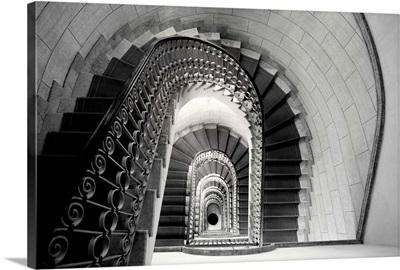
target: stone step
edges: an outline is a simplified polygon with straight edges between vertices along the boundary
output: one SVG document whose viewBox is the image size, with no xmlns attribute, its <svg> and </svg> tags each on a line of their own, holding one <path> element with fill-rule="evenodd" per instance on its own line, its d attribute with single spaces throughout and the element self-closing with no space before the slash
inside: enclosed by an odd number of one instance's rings
<svg viewBox="0 0 400 270">
<path fill-rule="evenodd" d="M 235 165 L 236 170 L 239 171 L 246 169 L 249 165 L 249 158 L 248 154 L 246 154 L 243 159 L 242 159 L 236 164 Z"/>
<path fill-rule="evenodd" d="M 88 73 L 83 72 L 79 73 L 78 77 L 73 89 L 72 93 L 72 97 L 86 97 L 88 94 L 94 75 L 89 73 Z"/>
<path fill-rule="evenodd" d="M 156 38 L 154 34 L 150 31 L 148 30 L 145 32 L 134 40 L 133 40 L 132 44 L 139 48 L 140 48 L 144 51 L 147 51 L 151 43 L 156 40 Z"/>
<path fill-rule="evenodd" d="M 179 150 L 180 153 L 184 153 L 184 154 L 192 159 L 196 154 L 196 151 L 189 145 L 187 141 L 186 142 L 183 138 L 179 138 L 174 144 L 173 149 Z"/>
<path fill-rule="evenodd" d="M 279 189 L 300 189 L 300 185 L 299 181 L 297 177 L 289 176 L 285 177 L 268 177 L 264 182 L 264 188 L 265 190 L 272 189 L 270 190 Z"/>
<path fill-rule="evenodd" d="M 169 168 L 169 170 L 178 171 L 186 172 L 188 169 L 190 165 L 191 164 L 189 164 L 172 159 L 170 159 Z"/>
<path fill-rule="evenodd" d="M 79 155 L 82 151 L 88 142 L 92 134 L 91 132 L 48 132 L 47 135 L 42 152 L 43 155 Z"/>
<path fill-rule="evenodd" d="M 244 166 L 248 166 L 249 162 L 249 152 L 247 148 L 247 151 L 234 163 L 235 167 L 239 170 L 243 168 Z"/>
<path fill-rule="evenodd" d="M 60 131 L 65 131 L 88 132 L 93 132 L 97 127 L 100 122 L 104 116 L 104 114 L 102 113 L 83 113 L 77 112 L 75 113 L 64 113 L 60 129 Z"/>
<path fill-rule="evenodd" d="M 258 53 L 245 48 L 241 48 L 241 52 L 240 61 L 241 65 L 247 70 L 252 78 L 253 78 L 258 67 L 259 59 L 260 61 L 261 54 Z"/>
<path fill-rule="evenodd" d="M 87 97 L 116 97 L 118 94 L 122 89 L 124 84 L 124 80 L 114 78 L 107 76 L 97 75 L 93 75 L 91 83 L 88 92 Z"/>
<path fill-rule="evenodd" d="M 264 61 L 260 61 L 259 63 L 259 67 L 256 72 L 254 77 L 254 81 L 259 91 L 261 97 L 262 97 L 269 86 L 273 81 L 276 73 L 277 73 L 277 70 L 265 62 Z"/>
<path fill-rule="evenodd" d="M 280 161 L 284 162 L 289 161 L 296 161 L 298 162 L 303 160 L 301 153 L 299 150 L 298 139 L 295 140 L 287 141 L 286 141 L 279 144 L 276 144 L 271 147 L 266 148 L 265 155 L 265 161 L 268 162 L 275 163 Z"/>
<path fill-rule="evenodd" d="M 284 231 L 286 230 L 283 230 L 279 231 L 263 231 L 263 243 L 272 243 L 291 242 L 297 242 L 297 230 L 292 230 Z"/>
<path fill-rule="evenodd" d="M 167 179 L 179 179 L 186 180 L 187 178 L 187 172 L 179 171 L 169 171 L 168 174 Z"/>
<path fill-rule="evenodd" d="M 238 219 L 240 220 L 238 220 L 239 224 L 239 230 L 243 232 L 247 232 L 248 230 L 248 216 L 246 215 L 243 220 Z"/>
<path fill-rule="evenodd" d="M 231 159 L 232 163 L 237 164 L 242 158 L 246 156 L 248 152 L 248 148 L 241 143 L 239 143 L 236 148 L 231 157 Z"/>
<path fill-rule="evenodd" d="M 279 105 L 284 102 L 288 95 L 275 83 L 273 83 L 267 90 L 262 98 L 262 104 L 265 109 L 264 110 L 264 116 L 266 120 L 269 116 L 278 106 Z"/>
<path fill-rule="evenodd" d="M 157 233 L 157 239 L 186 239 L 186 227 L 184 226 L 170 226 L 166 227 L 162 226 L 159 226 Z"/>
<path fill-rule="evenodd" d="M 248 166 L 246 167 L 240 171 L 239 170 L 236 174 L 237 178 L 239 178 L 248 177 L 249 173 L 249 168 Z"/>
<path fill-rule="evenodd" d="M 102 76 L 106 76 L 126 81 L 132 74 L 135 70 L 135 66 L 129 63 L 114 57 L 113 57 L 107 67 Z"/>
<path fill-rule="evenodd" d="M 209 41 L 219 46 L 221 46 L 221 42 L 220 33 L 218 32 L 206 32 L 202 33 L 199 33 L 199 36 L 201 39 Z"/>
<path fill-rule="evenodd" d="M 244 212 L 240 214 L 238 212 L 238 220 L 241 222 L 247 222 L 248 220 L 248 215 Z M 242 210 L 242 209 L 243 208 L 239 209 Z"/>
<path fill-rule="evenodd" d="M 263 216 L 266 217 L 273 217 L 292 216 L 296 216 L 296 218 L 299 214 L 298 208 L 297 204 L 267 204 L 265 203 L 265 199 L 264 197 L 263 212 Z"/>
<path fill-rule="evenodd" d="M 276 76 L 275 75 L 274 82 L 285 94 L 289 94 L 291 91 L 291 90 L 287 83 L 283 81 L 280 77 Z"/>
<path fill-rule="evenodd" d="M 238 61 L 240 60 L 240 56 L 241 42 L 239 41 L 227 39 L 221 39 L 221 46 L 226 50 Z"/>
<path fill-rule="evenodd" d="M 249 178 L 248 176 L 244 176 L 244 177 L 237 178 L 238 182 L 237 183 L 238 186 L 248 186 L 249 182 Z"/>
<path fill-rule="evenodd" d="M 242 193 L 248 193 L 248 185 L 243 185 L 241 186 L 237 186 L 237 190 L 239 194 Z"/>
<path fill-rule="evenodd" d="M 178 180 L 168 179 L 168 181 L 166 183 L 166 188 L 187 188 L 188 181 L 186 180 Z"/>
<path fill-rule="evenodd" d="M 165 194 L 163 201 L 163 207 L 167 205 L 185 205 L 187 200 L 186 198 L 187 197 L 182 195 L 180 196 L 175 196 L 177 195 L 171 196 L 166 196 Z"/>
<path fill-rule="evenodd" d="M 248 233 L 248 229 L 246 228 L 239 228 L 239 234 L 242 235 L 247 235 Z M 243 226 L 245 226 L 244 224 Z"/>
<path fill-rule="evenodd" d="M 197 28 L 189 28 L 191 29 L 186 29 L 178 32 L 177 34 L 181 36 L 185 36 L 190 37 L 198 36 L 199 35 L 198 30 Z"/>
<path fill-rule="evenodd" d="M 288 122 L 286 121 L 294 120 L 294 117 L 297 115 L 287 103 L 284 103 L 274 110 L 264 122 L 264 127 L 266 132 L 270 132 L 274 129 L 278 128 L 283 124 Z"/>
<path fill-rule="evenodd" d="M 155 247 L 173 247 L 179 250 L 181 250 L 181 248 L 184 244 L 184 239 L 156 239 Z M 156 253 L 158 251 L 157 248 L 155 249 Z M 163 252 L 162 250 L 159 252 Z M 167 251 L 170 252 L 170 250 Z"/>
<path fill-rule="evenodd" d="M 172 148 L 171 159 L 182 162 L 186 164 L 191 164 L 193 158 L 187 154 L 179 150 L 175 147 Z"/>
<path fill-rule="evenodd" d="M 91 112 L 106 113 L 110 106 L 114 100 L 114 98 L 93 97 L 90 97 L 86 98 L 77 98 L 75 108 L 75 112 Z"/>
<path fill-rule="evenodd" d="M 164 216 L 170 216 L 172 215 L 177 216 L 182 216 L 186 215 L 187 211 L 187 209 L 185 205 L 167 205 L 163 204 L 161 210 L 161 217 Z"/>
<path fill-rule="evenodd" d="M 124 56 L 127 51 L 131 48 L 132 45 L 133 44 L 124 38 L 118 44 L 113 50 L 110 55 L 112 59 L 112 57 L 120 59 Z"/>
<path fill-rule="evenodd" d="M 247 208 L 248 204 L 247 203 L 249 196 L 248 192 L 244 193 L 239 193 L 237 199 L 238 197 L 239 203 L 239 208 L 244 207 L 242 208 Z"/>
<path fill-rule="evenodd" d="M 178 226 L 183 226 L 187 225 L 187 217 L 183 216 L 170 216 L 164 215 L 160 217 L 159 223 L 159 227 Z"/>
<path fill-rule="evenodd" d="M 231 132 L 229 135 L 227 143 L 225 152 L 227 156 L 231 157 L 233 154 L 236 148 L 239 143 L 239 135 L 235 134 Z"/>
<path fill-rule="evenodd" d="M 296 190 L 276 190 L 272 191 L 268 190 L 264 190 L 263 192 L 265 200 L 263 201 L 266 203 L 299 203 L 299 198 L 298 191 Z"/>
<path fill-rule="evenodd" d="M 156 34 L 155 37 L 158 39 L 164 38 L 176 35 L 177 33 L 174 27 L 169 27 L 171 28 L 168 28 Z"/>
<path fill-rule="evenodd" d="M 280 164 L 278 163 L 296 163 L 300 164 L 303 160 L 303 159 L 291 156 L 287 157 L 281 158 L 282 157 L 275 158 L 269 158 L 264 160 L 264 161 L 267 165 L 265 166 L 275 166 Z"/>
<path fill-rule="evenodd" d="M 112 58 L 110 55 L 102 52 L 103 53 L 100 53 L 93 63 L 90 68 L 90 73 L 98 75 L 102 75 L 107 68 Z"/>
<path fill-rule="evenodd" d="M 239 208 L 238 211 L 238 215 L 243 215 L 247 217 L 248 217 L 249 210 L 248 207 L 243 207 L 245 208 Z"/>
<path fill-rule="evenodd" d="M 122 57 L 121 59 L 126 62 L 129 63 L 134 66 L 138 66 L 143 57 L 145 53 L 143 50 L 138 47 L 134 45 L 131 45 L 131 46 L 128 50 Z"/>
<path fill-rule="evenodd" d="M 235 166 L 237 172 L 239 172 L 243 170 L 247 170 L 245 169 L 249 167 L 248 166 L 249 161 L 250 160 L 246 159 L 244 161 L 239 164 L 243 164 L 242 166 L 236 165 Z M 246 156 L 248 159 L 248 154 Z"/>
<path fill-rule="evenodd" d="M 189 191 L 185 188 L 173 187 L 166 187 L 164 194 L 164 196 L 188 196 Z"/>
<path fill-rule="evenodd" d="M 272 130 L 272 132 L 270 133 L 266 133 L 264 139 L 265 137 L 265 144 L 266 146 L 271 148 L 272 145 L 277 145 L 278 143 L 282 143 L 295 140 L 295 139 L 299 139 L 301 138 L 299 134 L 298 133 L 296 126 L 292 123 L 291 122 L 287 122 L 284 126 L 283 124 L 279 129 Z M 278 147 L 273 147 L 276 148 Z"/>
<path fill-rule="evenodd" d="M 92 47 L 88 53 L 85 58 L 85 62 L 88 66 L 92 66 L 94 63 L 98 58 L 100 54 L 110 54 L 112 50 L 112 46 L 109 43 L 109 39 L 107 39 L 104 35 L 100 35 L 98 39 L 94 45 Z"/>
<path fill-rule="evenodd" d="M 286 173 L 264 173 L 263 175 L 267 177 L 273 176 L 278 177 L 283 176 L 281 177 L 292 176 L 296 176 L 300 177 L 301 176 L 301 172 L 286 172 L 288 173 L 284 172 Z"/>
</svg>

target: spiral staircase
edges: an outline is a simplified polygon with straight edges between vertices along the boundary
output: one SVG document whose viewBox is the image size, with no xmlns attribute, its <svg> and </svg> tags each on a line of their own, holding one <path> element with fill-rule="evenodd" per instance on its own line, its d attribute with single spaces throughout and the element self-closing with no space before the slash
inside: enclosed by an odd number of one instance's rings
<svg viewBox="0 0 400 270">
<path fill-rule="evenodd" d="M 39 237 L 52 229 L 59 221 L 59 217 L 53 217 L 47 213 L 57 213 L 61 209 L 69 210 L 67 203 L 62 205 L 48 202 L 68 202 L 68 195 L 75 191 L 76 187 L 68 184 L 83 172 L 72 168 L 80 168 L 79 158 L 93 134 L 107 117 L 107 113 L 114 100 L 120 98 L 121 92 L 131 75 L 139 65 L 153 42 L 160 38 L 177 35 L 195 37 L 212 42 L 226 50 L 248 71 L 258 89 L 263 115 L 263 137 L 262 214 L 262 244 L 306 241 L 307 233 L 306 221 L 300 227 L 298 220 L 302 219 L 307 220 L 307 211 L 299 211 L 299 204 L 306 201 L 300 199 L 302 193 L 306 192 L 300 181 L 308 175 L 307 140 L 306 130 L 301 119 L 301 107 L 296 103 L 295 90 L 272 66 L 261 60 L 261 54 L 241 47 L 241 42 L 222 38 L 219 33 L 201 33 L 195 28 L 182 31 L 177 33 L 172 27 L 154 35 L 149 30 L 132 42 L 122 39 L 112 45 L 101 37 L 84 60 L 74 91 L 78 92 L 74 111 L 64 113 L 59 131 L 48 132 L 41 153 L 38 157 L 38 208 L 38 220 L 47 220 L 46 225 L 40 227 Z M 169 247 L 181 247 L 186 244 L 189 214 L 188 202 L 190 195 L 190 188 L 188 180 L 188 170 L 196 154 L 209 150 L 218 150 L 224 153 L 231 159 L 236 171 L 238 183 L 238 210 L 239 235 L 245 235 L 249 233 L 249 160 L 249 147 L 242 137 L 228 128 L 217 123 L 205 124 L 189 127 L 173 142 L 174 134 L 167 134 L 165 141 L 159 143 L 158 147 L 170 148 L 170 157 L 159 161 L 159 170 L 167 166 L 165 189 L 162 184 L 148 185 L 141 213 L 144 221 L 139 223 L 130 255 L 129 265 L 148 264 L 155 244 L 156 248 Z M 226 177 L 229 173 L 217 162 L 211 162 L 199 170 L 201 175 L 216 174 Z M 111 236 L 109 254 L 116 254 L 121 251 Z M 108 196 L 111 204 L 122 204 L 123 196 Z M 150 147 L 144 147 L 137 155 L 141 159 Z M 174 113 L 170 111 L 167 123 L 173 123 Z M 74 253 L 86 254 L 88 251 L 77 248 Z M 94 217 L 98 214 L 94 209 L 92 214 L 86 210 L 85 214 Z M 69 263 L 65 267 L 80 267 L 80 264 Z M 48 250 L 47 243 L 42 242 L 41 250 Z M 102 266 L 110 266 L 112 261 L 102 261 Z M 104 223 L 111 222 L 108 217 L 104 217 Z M 148 109 L 145 104 L 138 104 L 141 108 Z M 152 119 L 152 126 L 157 125 L 156 120 Z M 119 212 L 128 211 L 124 206 Z M 52 263 L 41 267 L 53 267 Z M 47 192 L 53 190 L 58 192 Z"/>
<path fill-rule="evenodd" d="M 236 171 L 238 190 L 238 199 L 239 233 L 242 235 L 248 235 L 248 195 L 249 159 L 248 148 L 243 140 L 228 128 L 223 126 L 209 126 L 199 125 L 195 127 L 189 127 L 186 134 L 178 139 L 173 145 L 166 183 L 160 221 L 158 227 L 156 246 L 183 246 L 187 237 L 186 232 L 186 228 L 188 221 L 188 208 L 185 207 L 190 196 L 190 188 L 188 185 L 188 170 L 196 154 L 208 150 L 218 150 L 227 154 L 234 164 Z M 198 168 L 199 179 L 211 174 L 220 175 L 231 187 L 233 180 L 227 168 L 217 161 L 211 161 Z"/>
</svg>

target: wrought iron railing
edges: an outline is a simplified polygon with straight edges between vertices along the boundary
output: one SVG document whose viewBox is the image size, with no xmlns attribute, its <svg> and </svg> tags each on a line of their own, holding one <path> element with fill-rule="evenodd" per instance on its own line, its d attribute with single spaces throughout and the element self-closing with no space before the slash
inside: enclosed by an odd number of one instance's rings
<svg viewBox="0 0 400 270">
<path fill-rule="evenodd" d="M 125 84 L 123 90 L 117 97 L 91 138 L 80 159 L 81 176 L 78 183 L 70 183 L 77 185 L 76 194 L 72 195 L 67 212 L 62 217 L 62 222 L 54 231 L 49 241 L 47 261 L 42 263 L 48 267 L 73 267 L 127 265 L 131 256 L 131 250 L 148 181 L 168 104 L 174 94 L 184 85 L 196 82 L 212 83 L 229 92 L 233 102 L 237 103 L 244 112 L 250 124 L 253 145 L 251 171 L 250 209 L 252 217 L 250 239 L 251 243 L 260 243 L 262 147 L 262 122 L 260 102 L 257 91 L 248 74 L 231 55 L 212 43 L 194 38 L 176 36 L 156 41 L 141 61 L 133 75 Z"/>
</svg>

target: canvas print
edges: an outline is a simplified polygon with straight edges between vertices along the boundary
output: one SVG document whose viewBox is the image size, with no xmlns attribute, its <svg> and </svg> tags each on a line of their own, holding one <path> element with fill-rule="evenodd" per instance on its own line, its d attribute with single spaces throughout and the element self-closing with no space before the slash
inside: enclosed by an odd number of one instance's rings
<svg viewBox="0 0 400 270">
<path fill-rule="evenodd" d="M 197 261 L 208 262 L 214 257 L 223 256 L 229 261 L 256 254 L 260 260 L 272 258 L 276 250 L 293 248 L 302 253 L 308 247 L 339 245 L 338 250 L 362 250 L 366 242 L 394 246 L 398 232 L 398 206 L 388 207 L 398 201 L 398 193 L 389 187 L 398 185 L 398 177 L 388 177 L 393 169 L 390 159 L 377 159 L 388 151 L 381 147 L 397 138 L 383 137 L 386 113 L 396 107 L 391 99 L 386 107 L 385 96 L 397 90 L 385 64 L 393 48 L 385 43 L 385 35 L 395 28 L 397 15 L 376 15 L 359 13 L 221 8 L 50 2 L 36 2 L 28 5 L 29 77 L 29 192 L 28 265 L 34 268 L 71 268 L 145 265 L 182 262 L 179 258 L 202 258 Z M 393 248 L 382 256 L 394 255 Z"/>
</svg>

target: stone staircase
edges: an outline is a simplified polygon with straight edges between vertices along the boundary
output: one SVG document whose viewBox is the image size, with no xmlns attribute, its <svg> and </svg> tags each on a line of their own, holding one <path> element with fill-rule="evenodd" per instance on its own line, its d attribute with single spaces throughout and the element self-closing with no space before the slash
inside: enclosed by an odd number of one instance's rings
<svg viewBox="0 0 400 270">
<path fill-rule="evenodd" d="M 188 204 L 190 196 L 190 179 L 188 179 L 188 169 L 197 153 L 209 150 L 218 150 L 227 154 L 231 159 L 236 169 L 236 174 L 238 186 L 238 193 L 239 233 L 246 236 L 248 232 L 248 183 L 249 171 L 248 164 L 249 158 L 247 145 L 239 135 L 234 133 L 227 127 L 214 125 L 204 125 L 200 124 L 186 129 L 179 134 L 177 140 L 173 146 L 170 162 L 157 236 L 156 246 L 181 246 L 185 244 L 187 236 L 186 234 L 188 223 Z M 198 169 L 199 179 L 210 174 L 217 174 L 222 176 L 227 183 L 231 185 L 231 177 L 227 169 L 217 162 L 209 162 Z"/>
<path fill-rule="evenodd" d="M 59 221 L 57 215 L 47 215 L 48 211 L 55 213 L 67 208 L 68 194 L 73 194 L 75 186 L 68 183 L 81 172 L 70 168 L 79 168 L 78 158 L 93 133 L 99 125 L 113 101 L 118 95 L 128 78 L 133 72 L 154 40 L 175 34 L 202 38 L 221 46 L 235 57 L 249 71 L 260 92 L 264 118 L 264 162 L 263 189 L 264 195 L 263 208 L 263 243 L 305 241 L 298 237 L 300 229 L 298 223 L 299 215 L 307 216 L 307 211 L 299 211 L 299 191 L 305 187 L 300 184 L 299 178 L 307 172 L 307 161 L 302 153 L 300 144 L 305 141 L 306 135 L 299 119 L 300 112 L 287 82 L 276 74 L 277 70 L 264 61 L 260 61 L 261 57 L 258 53 L 241 47 L 240 41 L 225 39 L 218 33 L 211 32 L 201 33 L 195 28 L 177 32 L 171 27 L 159 33 L 146 32 L 131 42 L 123 38 L 106 40 L 102 35 L 85 58 L 78 53 L 66 79 L 74 82 L 71 97 L 54 96 L 50 104 L 57 104 L 58 108 L 51 110 L 39 106 L 38 110 L 47 111 L 42 128 L 38 134 L 38 180 L 38 190 L 47 194 L 38 194 L 38 209 L 46 209 L 46 212 L 38 212 L 38 220 L 46 220 L 40 228 L 39 237 L 48 238 L 48 233 Z M 143 218 L 135 239 L 130 264 L 134 265 L 149 264 L 154 246 L 181 246 L 185 244 L 188 209 L 187 204 L 188 196 L 187 175 L 186 171 L 191 159 L 198 151 L 215 148 L 225 152 L 231 157 L 237 169 L 239 202 L 239 226 L 240 234 L 248 234 L 248 150 L 246 145 L 242 144 L 238 136 L 220 126 L 213 128 L 203 126 L 192 129 L 186 134 L 180 136 L 173 146 L 167 143 L 160 146 L 171 153 L 170 164 L 160 159 L 153 169 L 158 167 L 158 175 L 153 176 L 146 193 L 142 212 Z M 172 114 L 167 122 L 170 126 L 174 120 Z M 64 88 L 55 82 L 52 88 Z M 205 172 L 223 173 L 220 169 Z M 48 250 L 44 245 L 41 250 Z"/>
</svg>

